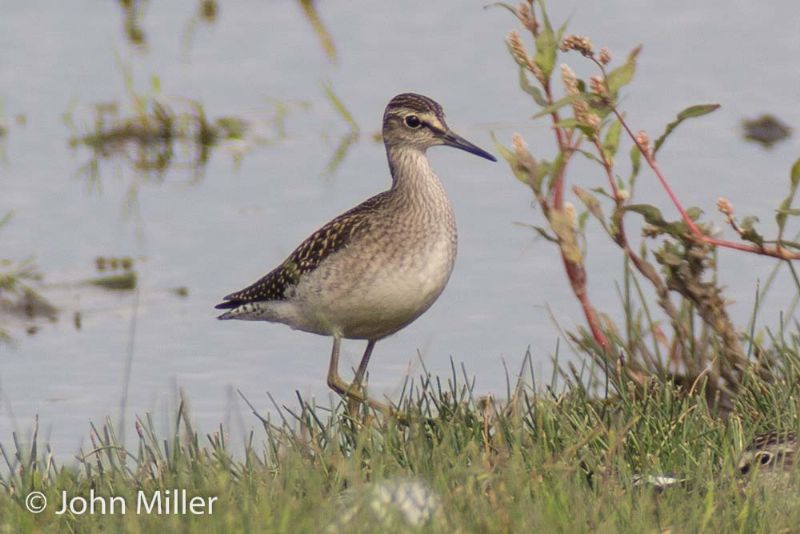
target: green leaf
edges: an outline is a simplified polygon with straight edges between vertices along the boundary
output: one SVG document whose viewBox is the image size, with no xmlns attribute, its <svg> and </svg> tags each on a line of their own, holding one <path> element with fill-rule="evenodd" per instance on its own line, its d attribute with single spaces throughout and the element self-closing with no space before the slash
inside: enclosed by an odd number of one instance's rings
<svg viewBox="0 0 800 534">
<path fill-rule="evenodd" d="M 588 92 L 586 100 L 590 108 L 602 119 L 604 119 L 611 114 L 613 108 L 609 104 L 609 103 L 605 97 L 599 97 L 596 93 Z"/>
<path fill-rule="evenodd" d="M 791 199 L 787 196 L 781 203 L 779 207 L 776 211 L 776 221 L 779 231 L 782 232 L 785 226 L 788 215 L 787 211 L 788 211 L 790 205 Z"/>
<path fill-rule="evenodd" d="M 759 218 L 755 216 L 746 216 L 741 220 L 740 226 L 742 229 L 749 230 L 754 227 L 755 223 L 759 222 Z"/>
<path fill-rule="evenodd" d="M 800 183 L 800 159 L 798 159 L 793 165 L 790 173 L 790 177 L 791 183 L 793 188 L 796 189 Z"/>
<path fill-rule="evenodd" d="M 530 83 L 527 73 L 527 69 L 520 67 L 519 70 L 519 83 L 522 90 L 533 97 L 534 101 L 539 105 L 543 107 L 547 106 L 547 101 L 542 92 L 538 87 Z"/>
<path fill-rule="evenodd" d="M 515 7 L 507 3 L 503 2 L 494 2 L 494 3 L 484 6 L 484 9 L 488 9 L 494 7 L 500 7 L 504 8 L 510 12 L 516 17 L 517 16 L 517 12 Z"/>
<path fill-rule="evenodd" d="M 690 118 L 693 118 L 702 116 L 712 112 L 719 108 L 721 106 L 718 104 L 701 104 L 697 105 L 691 106 L 680 112 L 677 116 L 680 121 Z"/>
<path fill-rule="evenodd" d="M 740 226 L 742 230 L 741 237 L 745 240 L 752 242 L 759 246 L 763 246 L 764 238 L 760 233 L 756 231 L 754 226 L 757 221 L 758 223 L 758 218 L 754 216 L 747 216 L 741 221 Z"/>
<path fill-rule="evenodd" d="M 587 210 L 578 216 L 578 229 L 580 233 L 584 232 L 585 228 L 586 222 L 590 214 Z"/>
<path fill-rule="evenodd" d="M 611 95 L 616 95 L 620 88 L 628 84 L 633 78 L 636 68 L 636 59 L 641 50 L 641 44 L 631 51 L 625 63 L 608 73 L 606 83 Z"/>
<path fill-rule="evenodd" d="M 534 62 L 541 70 L 545 78 L 549 79 L 554 68 L 557 56 L 558 44 L 548 17 L 543 3 L 541 1 L 540 5 L 543 23 L 535 40 L 536 50 L 534 57 Z"/>
<path fill-rule="evenodd" d="M 671 251 L 664 251 L 657 254 L 657 259 L 663 264 L 672 267 L 678 267 L 682 264 L 682 260 L 680 256 Z"/>
<path fill-rule="evenodd" d="M 602 187 L 596 187 L 591 189 L 591 191 L 600 195 L 608 198 L 612 200 L 614 200 L 614 198 Z"/>
<path fill-rule="evenodd" d="M 1 218 L 0 219 L 0 229 L 4 226 L 10 221 L 13 216 L 14 211 L 9 211 Z"/>
<path fill-rule="evenodd" d="M 583 149 L 577 149 L 576 151 L 584 156 L 591 161 L 595 162 L 601 165 L 604 165 L 603 161 L 597 156 L 591 152 L 588 151 Z"/>
<path fill-rule="evenodd" d="M 587 191 L 577 186 L 573 186 L 573 191 L 590 213 L 594 216 L 605 226 L 605 218 L 600 203 L 596 197 Z"/>
<path fill-rule="evenodd" d="M 686 108 L 678 114 L 676 119 L 668 124 L 664 132 L 655 142 L 653 150 L 653 154 L 656 154 L 667 138 L 678 125 L 686 119 L 699 117 L 711 113 L 721 106 L 718 104 L 700 104 Z"/>
<path fill-rule="evenodd" d="M 638 146 L 634 145 L 630 150 L 631 170 L 631 174 L 629 178 L 629 187 L 632 189 L 639 172 L 641 168 L 641 152 Z"/>
<path fill-rule="evenodd" d="M 597 132 L 593 127 L 588 124 L 582 123 L 578 123 L 577 127 L 587 138 L 592 139 L 596 138 Z"/>
<path fill-rule="evenodd" d="M 580 124 L 577 119 L 571 117 L 569 118 L 563 119 L 553 124 L 555 127 L 573 129 L 579 126 Z"/>
<path fill-rule="evenodd" d="M 528 184 L 528 177 L 526 174 L 518 173 L 519 169 L 519 164 L 518 159 L 514 153 L 499 142 L 493 131 L 491 134 L 495 147 L 500 154 L 502 158 L 506 160 L 515 176 L 518 180 L 524 183 Z"/>
<path fill-rule="evenodd" d="M 512 151 L 499 142 L 494 132 L 491 132 L 491 136 L 496 149 L 497 149 L 500 154 L 508 163 L 513 165 L 516 161 L 516 157 Z"/>
<path fill-rule="evenodd" d="M 533 229 L 542 237 L 551 242 L 558 243 L 558 239 L 550 235 L 547 231 L 547 230 L 542 227 L 538 226 L 533 226 Z"/>
<path fill-rule="evenodd" d="M 570 95 L 563 97 L 552 104 L 545 107 L 537 113 L 532 116 L 531 119 L 536 119 L 546 115 L 548 115 L 562 108 L 575 102 L 586 98 L 585 94 L 579 94 L 577 95 Z"/>
<path fill-rule="evenodd" d="M 682 220 L 680 221 L 671 222 L 662 227 L 663 231 L 674 237 L 681 239 L 691 235 L 687 225 Z"/>
<path fill-rule="evenodd" d="M 617 119 L 615 119 L 608 128 L 605 138 L 603 141 L 603 150 L 607 160 L 612 161 L 614 158 L 618 149 L 619 145 L 621 130 L 621 122 Z"/>
<path fill-rule="evenodd" d="M 573 225 L 573 221 L 570 215 L 564 210 L 553 209 L 549 213 L 548 217 L 551 228 L 558 238 L 560 248 L 565 259 L 571 263 L 578 264 L 582 264 L 582 255 L 577 242 L 577 238 L 576 229 Z"/>
<path fill-rule="evenodd" d="M 686 213 L 690 218 L 691 220 L 696 221 L 698 220 L 701 215 L 702 215 L 703 211 L 701 208 L 697 207 L 688 207 L 690 208 L 686 209 Z"/>
<path fill-rule="evenodd" d="M 533 178 L 534 182 L 532 187 L 533 187 L 535 191 L 540 191 L 543 180 L 547 176 L 551 174 L 552 165 L 549 161 L 545 160 L 541 160 L 536 167 L 535 174 Z"/>
<path fill-rule="evenodd" d="M 663 218 L 659 209 L 654 206 L 645 204 L 633 204 L 625 206 L 624 210 L 638 213 L 644 217 L 646 222 L 655 226 L 664 227 L 667 223 Z"/>
<path fill-rule="evenodd" d="M 781 203 L 777 211 L 776 220 L 779 230 L 779 240 L 783 233 L 787 218 L 791 213 L 791 206 L 799 184 L 800 184 L 800 158 L 793 165 L 790 174 L 790 189 L 788 194 L 784 200 Z"/>
<path fill-rule="evenodd" d="M 570 15 L 559 28 L 556 34 L 556 39 L 557 43 L 560 43 L 568 25 L 571 20 L 572 16 Z M 544 12 L 544 3 L 540 2 L 542 9 L 543 14 Z M 546 18 L 546 12 L 545 15 Z M 549 25 L 549 20 L 548 23 Z"/>
<path fill-rule="evenodd" d="M 521 182 L 533 188 L 534 192 L 538 193 L 543 177 L 538 175 L 541 165 L 536 163 L 535 159 L 525 157 L 521 158 L 517 154 L 500 143 L 493 132 L 491 134 L 495 147 L 503 158 L 508 162 L 511 169 L 516 178 Z"/>
</svg>

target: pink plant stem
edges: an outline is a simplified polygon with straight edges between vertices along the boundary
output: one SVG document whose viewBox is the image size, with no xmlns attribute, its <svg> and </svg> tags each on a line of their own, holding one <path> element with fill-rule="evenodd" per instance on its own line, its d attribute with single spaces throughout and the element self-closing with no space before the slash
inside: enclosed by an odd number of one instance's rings
<svg viewBox="0 0 800 534">
<path fill-rule="evenodd" d="M 609 351 L 610 345 L 600 326 L 594 307 L 589 299 L 586 287 L 587 276 L 584 267 L 579 263 L 574 262 L 567 257 L 562 249 L 560 249 L 563 265 L 574 294 L 580 303 L 586 320 L 595 341 L 602 347 L 605 352 Z M 553 185 L 552 208 L 557 211 L 563 210 L 563 196 L 565 169 L 569 159 L 567 155 L 562 161 Z M 564 131 L 558 126 L 554 126 L 554 133 L 559 150 L 563 154 L 571 153 Z M 553 104 L 552 91 L 548 80 L 543 85 L 549 103 Z M 555 111 L 550 114 L 554 125 L 560 122 L 559 113 Z"/>
<path fill-rule="evenodd" d="M 656 175 L 663 188 L 687 225 L 696 238 L 703 242 L 716 246 L 788 260 L 800 259 L 800 253 L 791 253 L 779 244 L 775 247 L 769 247 L 744 244 L 716 238 L 707 235 L 698 227 L 685 210 L 654 159 L 645 146 L 639 143 L 635 136 L 616 108 L 612 108 L 626 132 L 636 145 L 650 167 Z"/>
</svg>

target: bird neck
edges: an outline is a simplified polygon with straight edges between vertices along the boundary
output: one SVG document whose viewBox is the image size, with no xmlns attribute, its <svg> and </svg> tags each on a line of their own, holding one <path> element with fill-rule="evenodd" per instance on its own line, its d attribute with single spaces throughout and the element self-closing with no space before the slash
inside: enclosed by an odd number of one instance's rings
<svg viewBox="0 0 800 534">
<path fill-rule="evenodd" d="M 407 147 L 387 147 L 387 156 L 393 181 L 391 190 L 400 193 L 407 193 L 416 196 L 428 197 L 433 196 L 437 197 L 445 194 L 442 185 L 431 168 L 426 154 L 417 148 Z"/>
</svg>

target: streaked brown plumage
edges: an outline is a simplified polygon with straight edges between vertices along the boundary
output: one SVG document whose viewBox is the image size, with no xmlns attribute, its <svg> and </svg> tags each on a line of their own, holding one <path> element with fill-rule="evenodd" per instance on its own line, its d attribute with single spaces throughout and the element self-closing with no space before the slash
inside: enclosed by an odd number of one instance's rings
<svg viewBox="0 0 800 534">
<path fill-rule="evenodd" d="M 219 309 L 235 308 L 253 302 L 287 299 L 287 289 L 297 284 L 302 275 L 314 270 L 326 258 L 348 244 L 353 236 L 361 232 L 369 232 L 371 217 L 375 206 L 380 204 L 384 193 L 380 193 L 348 211 L 338 216 L 315 232 L 300 244 L 282 264 L 248 287 L 223 297 L 225 301 L 215 307 Z"/>
</svg>

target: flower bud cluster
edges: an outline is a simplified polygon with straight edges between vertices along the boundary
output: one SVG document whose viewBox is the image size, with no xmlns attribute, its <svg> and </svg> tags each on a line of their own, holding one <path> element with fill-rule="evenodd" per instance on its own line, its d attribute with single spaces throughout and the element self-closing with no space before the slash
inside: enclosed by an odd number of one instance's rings
<svg viewBox="0 0 800 534">
<path fill-rule="evenodd" d="M 563 53 L 572 50 L 576 50 L 586 57 L 593 57 L 593 49 L 591 41 L 587 37 L 576 35 L 568 35 L 562 39 L 559 48 Z"/>
<path fill-rule="evenodd" d="M 576 120 L 583 125 L 589 126 L 596 135 L 599 130 L 601 121 L 599 117 L 592 111 L 588 103 L 583 98 L 576 98 L 572 104 L 574 115 Z M 570 96 L 579 96 L 581 95 L 576 76 L 568 65 L 562 64 L 560 68 L 565 91 Z"/>
<path fill-rule="evenodd" d="M 524 27 L 533 33 L 536 34 L 538 30 L 538 23 L 532 13 L 530 3 L 522 1 L 518 6 L 516 12 L 517 16 L 522 23 Z"/>
</svg>

